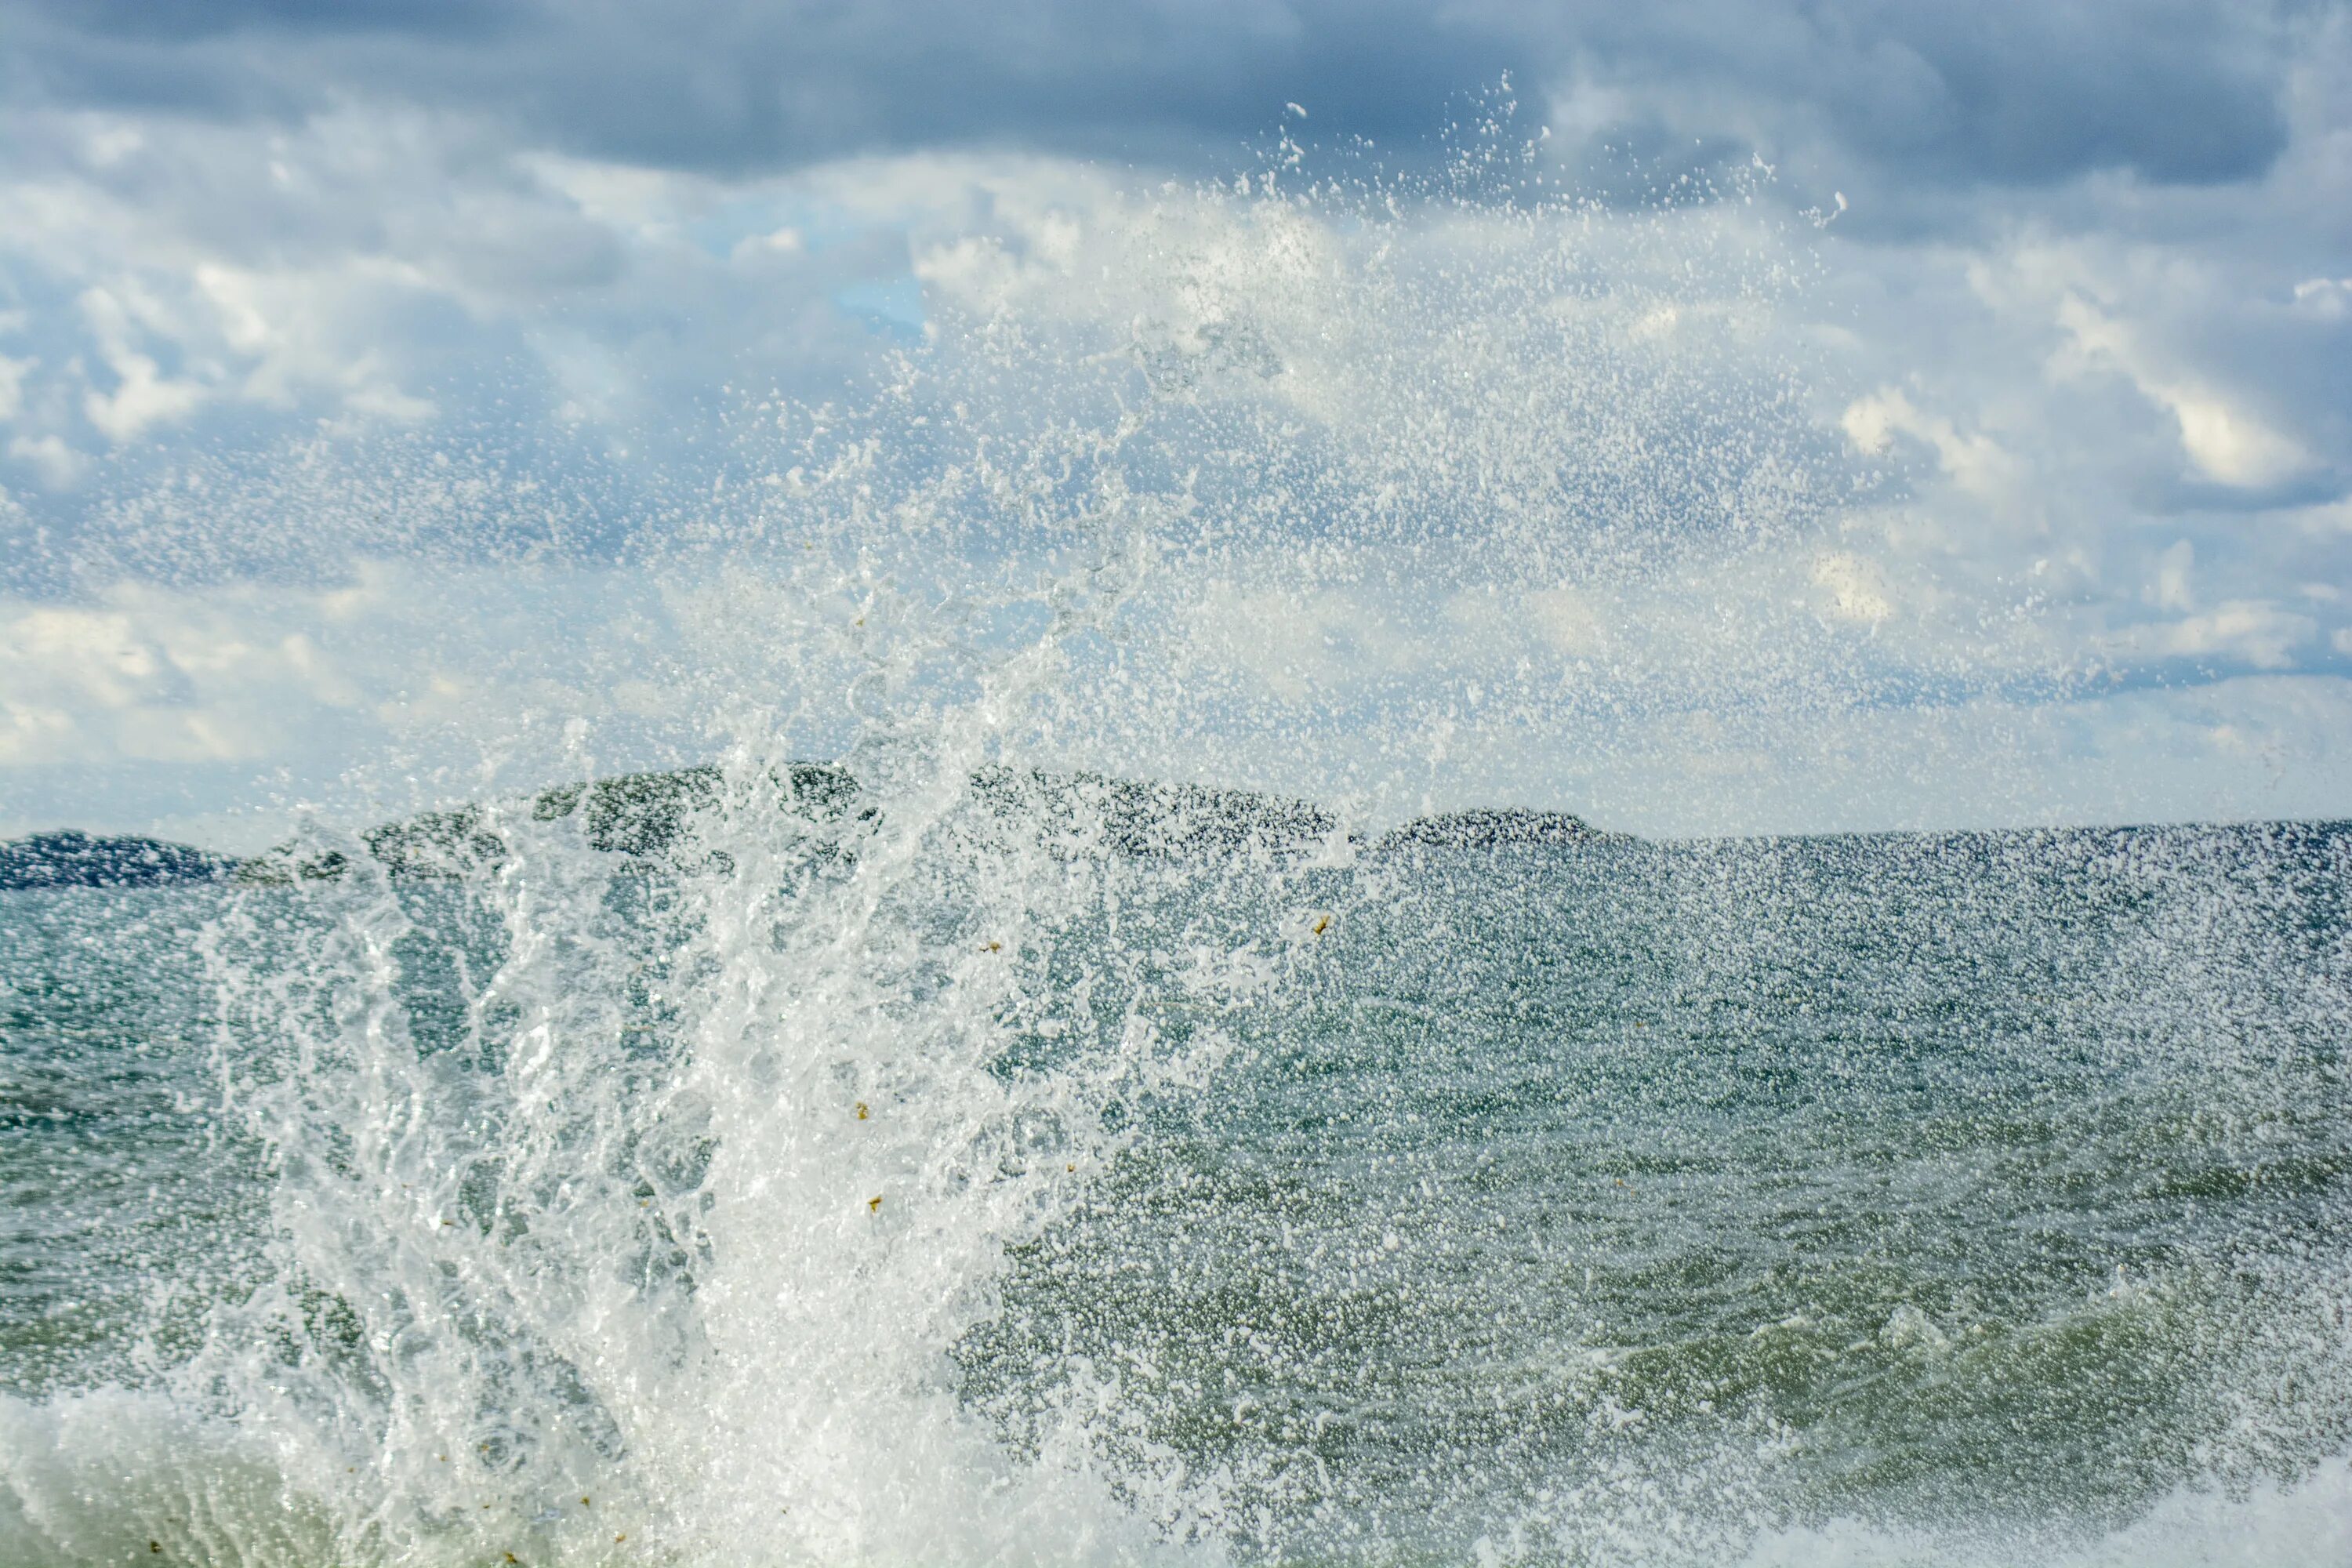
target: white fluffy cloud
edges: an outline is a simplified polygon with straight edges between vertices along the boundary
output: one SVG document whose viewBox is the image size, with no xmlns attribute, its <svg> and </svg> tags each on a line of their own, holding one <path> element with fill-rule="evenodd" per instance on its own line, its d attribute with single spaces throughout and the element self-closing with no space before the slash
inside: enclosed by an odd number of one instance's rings
<svg viewBox="0 0 2352 1568">
<path fill-rule="evenodd" d="M 482 124 L 388 104 L 331 111 L 291 129 L 91 113 L 11 110 L 0 179 L 0 419 L 19 485 L 60 490 L 179 440 L 263 442 L 316 427 L 358 433 L 436 420 L 595 422 L 637 437 L 667 400 L 706 396 L 730 379 L 828 387 L 871 354 L 871 331 L 829 298 L 845 286 L 906 265 L 902 237 L 841 220 L 779 181 L 733 186 L 692 175 L 594 166 L 487 141 Z M 788 217 L 835 225 L 825 247 L 778 242 Z"/>
<path fill-rule="evenodd" d="M 1206 737 L 1170 756 L 1148 724 L 1102 727 L 1103 758 L 1355 790 L 1383 752 L 1442 756 L 1407 791 L 1588 806 L 1652 828 L 2352 808 L 2336 768 L 2351 650 L 2352 310 L 2352 24 L 2329 8 L 2255 23 L 2199 9 L 2181 25 L 2203 43 L 2095 38 L 2004 10 L 1977 34 L 1880 17 L 1878 60 L 1944 115 L 1919 121 L 1857 68 L 1791 100 L 1760 61 L 1846 58 L 1811 13 L 1757 20 L 1737 57 L 1696 32 L 1593 13 L 1547 21 L 1502 8 L 1478 24 L 1528 44 L 1519 120 L 1458 142 L 1476 180 L 1600 195 L 1538 217 L 1492 197 L 1364 207 L 1289 195 L 1371 169 L 1346 96 L 1286 88 L 1267 119 L 1339 140 L 1292 167 L 1286 142 L 1207 188 L 1157 169 L 1066 155 L 1094 133 L 1001 98 L 988 124 L 950 126 L 873 87 L 873 134 L 774 158 L 719 147 L 758 116 L 665 153 L 648 102 L 618 105 L 603 129 L 537 88 L 509 104 L 420 67 L 446 39 L 387 40 L 371 80 L 323 34 L 262 28 L 236 65 L 200 30 L 156 43 L 224 95 L 201 115 L 57 75 L 0 112 L 0 816 L 22 826 L 73 814 L 100 779 L 122 826 L 175 767 L 226 803 L 391 755 L 464 760 L 555 715 L 646 734 L 682 710 L 666 659 L 710 656 L 656 611 L 665 582 L 613 574 L 616 538 L 676 565 L 701 549 L 761 579 L 736 485 L 772 469 L 778 495 L 826 418 L 835 435 L 902 350 L 1038 372 L 952 437 L 953 408 L 894 434 L 946 452 L 992 420 L 1025 440 L 1066 418 L 1114 432 L 1137 385 L 1199 469 L 1192 533 L 1145 599 L 1181 682 L 1143 683 L 1163 732 Z M 607 621 L 637 626 L 650 651 L 572 674 L 566 651 Z M 2044 81 L 2033 58 L 2105 59 L 2120 49 L 2133 72 Z M 828 412 L 780 436 L 758 412 L 770 385 Z M 96 48 L 64 15 L 35 6 L 35 48 Z M 2206 120 L 2120 98 L 2127 80 L 2172 82 Z M 334 91 L 235 94 L 316 68 Z M 889 40 L 832 36 L 854 78 Z M 404 438 L 390 478 L 347 454 Z M 872 484 L 906 486 L 912 458 L 882 452 Z M 604 80 L 588 36 L 566 68 Z M 1207 110 L 1154 77 L 1178 119 Z"/>
<path fill-rule="evenodd" d="M 447 796 L 667 757 L 661 738 L 693 725 L 676 680 L 677 622 L 658 591 L 612 573 L 430 570 L 397 561 L 360 563 L 347 581 L 317 586 L 247 583 L 187 590 L 127 581 L 78 603 L 0 598 L 0 834 L 37 826 L 64 815 L 121 828 L 162 814 L 206 821 L 212 834 L 249 848 L 282 828 L 292 802 L 352 789 L 402 810 L 415 804 L 413 786 Z M 162 784 L 173 772 L 205 779 L 207 792 L 192 800 Z M 362 760 L 374 766 L 337 784 Z"/>
</svg>

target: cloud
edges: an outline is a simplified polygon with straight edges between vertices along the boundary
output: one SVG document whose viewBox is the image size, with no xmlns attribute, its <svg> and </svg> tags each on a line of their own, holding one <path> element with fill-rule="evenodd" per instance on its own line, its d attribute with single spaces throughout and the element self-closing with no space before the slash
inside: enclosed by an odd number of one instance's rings
<svg viewBox="0 0 2352 1568">
<path fill-rule="evenodd" d="M 2146 398 L 2168 411 L 2178 424 L 2180 443 L 2189 462 L 2205 477 L 2227 486 L 2259 489 L 2294 477 L 2311 467 L 2312 458 L 2296 444 L 2217 389 L 2163 363 L 2143 345 L 2137 333 L 2071 292 L 2058 305 L 2058 322 L 2072 339 L 2054 364 L 2062 375 L 2079 376 L 2107 368 L 2125 375 Z"/>
<path fill-rule="evenodd" d="M 252 582 L 186 592 L 128 580 L 75 602 L 0 598 L 0 835 L 63 819 L 132 825 L 196 805 L 209 813 L 275 797 L 278 807 L 237 833 L 247 845 L 282 827 L 290 801 L 372 793 L 361 814 L 412 809 L 422 799 L 531 787 L 586 772 L 677 761 L 678 723 L 692 721 L 675 665 L 679 645 L 676 616 L 648 584 L 612 573 L 422 570 L 411 562 L 359 563 L 347 579 L 310 586 Z M 204 779 L 209 798 L 189 803 L 182 791 L 187 778 Z M 584 643 L 559 630 L 593 626 L 603 640 Z M 379 766 L 353 775 L 361 756 Z"/>
<path fill-rule="evenodd" d="M 95 287 L 83 292 L 77 302 L 115 385 L 110 393 L 93 389 L 85 394 L 83 408 L 89 422 L 114 443 L 134 438 L 153 423 L 179 421 L 195 410 L 208 396 L 208 388 L 197 380 L 171 378 L 162 374 L 156 360 L 133 346 L 138 333 L 169 331 L 158 303 L 142 291 L 128 291 L 128 298 Z"/>
<path fill-rule="evenodd" d="M 23 387 L 26 376 L 38 366 L 38 361 L 31 358 L 17 359 L 0 354 L 0 424 L 14 419 L 23 406 Z"/>
<path fill-rule="evenodd" d="M 1886 455 L 1897 435 L 1923 441 L 1934 450 L 1940 470 L 1965 492 L 1990 499 L 2007 493 L 2017 481 L 2016 465 L 1998 442 L 1979 431 L 1963 431 L 1948 416 L 1921 413 L 1900 387 L 1886 387 L 1850 403 L 1840 416 L 1840 426 L 1855 449 L 1872 455 Z"/>
<path fill-rule="evenodd" d="M 6 455 L 35 476 L 37 482 L 53 490 L 70 490 L 89 467 L 84 454 L 68 444 L 64 437 L 53 431 L 38 435 L 12 435 L 5 448 Z"/>
<path fill-rule="evenodd" d="M 334 5 L 289 3 L 180 8 L 15 0 L 16 95 L 48 103 L 297 122 L 341 98 L 387 94 L 443 110 L 499 106 L 520 139 L 593 160 L 742 174 L 914 148 L 1004 147 L 1156 161 L 1263 135 L 1296 103 L 1322 133 L 1404 142 L 1423 139 L 1447 103 L 1510 72 L 1537 89 L 1557 82 L 1555 120 L 1591 137 L 1731 140 L 1774 156 L 1817 147 L 1894 178 L 2041 184 L 2098 169 L 2127 169 L 2157 182 L 2214 183 L 2258 174 L 2285 144 L 2282 85 L 2309 24 L 2292 10 L 2190 0 L 2137 0 L 2085 10 L 2004 1 L 1957 14 L 1859 0 L 1818 6 L 1648 8 L 1497 0 L 1440 8 L 1380 0 L 1295 0 L 1285 6 L 1028 0 L 982 12 L 937 0 L 909 6 L 760 6 L 693 0 L 654 13 L 610 0 L 553 7 L 537 0 Z"/>
<path fill-rule="evenodd" d="M 1874 563 L 1843 551 L 1822 554 L 1814 563 L 1811 579 L 1828 595 L 1828 611 L 1840 619 L 1874 626 L 1895 614 L 1889 586 L 1881 569 Z"/>
<path fill-rule="evenodd" d="M 890 516 L 962 507 L 876 546 L 902 576 L 1005 495 L 918 472 L 975 431 L 1038 451 L 1151 402 L 1171 453 L 1199 458 L 1189 588 L 1157 600 L 1183 642 L 1165 682 L 1136 677 L 1176 729 L 1265 722 L 1335 757 L 1443 724 L 1458 784 L 1570 804 L 1589 786 L 1642 822 L 1774 820 L 1857 825 L 1966 805 L 1930 759 L 1934 744 L 2016 767 L 2015 811 L 2191 808 L 2129 773 L 2177 751 L 2222 803 L 2273 799 L 2263 774 L 2221 758 L 2232 701 L 2338 724 L 2352 605 L 2317 593 L 2352 568 L 2352 18 L 2340 5 L 1214 5 L 806 6 L 260 0 L 191 8 L 0 1 L 0 594 L 8 594 L 0 763 L 68 805 L 91 779 L 179 766 L 232 795 L 274 767 L 324 780 L 344 757 L 465 752 L 467 730 L 560 712 L 642 738 L 691 710 L 661 660 L 733 657 L 602 576 L 616 560 L 661 564 L 638 595 L 717 593 L 680 560 L 746 551 L 808 488 L 784 479 L 912 355 L 975 395 L 868 460 Z M 634 604 L 655 653 L 566 672 L 563 640 Z M 1036 351 L 987 393 L 990 324 Z M 742 588 L 741 615 L 782 614 L 792 595 Z M 344 616 L 330 596 L 373 582 L 387 597 Z M 783 431 L 770 390 L 823 413 Z M 452 631 L 453 608 L 513 637 Z"/>
<path fill-rule="evenodd" d="M 2192 658 L 2242 665 L 2264 671 L 2294 667 L 2298 651 L 2315 641 L 2317 628 L 2312 617 L 2268 601 L 2231 600 L 2202 613 L 2131 628 L 2119 636 L 2112 645 L 2118 653 L 2172 658 Z"/>
<path fill-rule="evenodd" d="M 315 650 L 296 635 L 268 647 L 224 632 L 222 618 L 192 619 L 131 594 L 104 607 L 18 605 L 0 611 L 0 767 L 127 759 L 179 762 L 243 761 L 261 755 L 276 728 L 263 714 L 289 711 L 287 686 L 314 703 L 320 695 L 299 678 L 316 668 Z"/>
<path fill-rule="evenodd" d="M 526 445 L 553 421 L 639 449 L 678 435 L 679 417 L 729 383 L 833 391 L 874 357 L 874 330 L 827 297 L 908 264 L 904 233 L 889 219 L 854 219 L 783 184 L 723 188 L 698 176 L 578 164 L 488 139 L 481 125 L 394 108 L 333 112 L 290 131 L 197 122 L 160 128 L 112 115 L 13 113 L 17 135 L 0 157 L 0 477 L 31 491 L 67 491 L 100 476 L 133 489 L 162 463 L 235 452 L 252 465 L 283 460 L 277 447 L 325 432 L 361 436 L 451 420 Z M 824 225 L 821 244 L 781 242 Z"/>
</svg>

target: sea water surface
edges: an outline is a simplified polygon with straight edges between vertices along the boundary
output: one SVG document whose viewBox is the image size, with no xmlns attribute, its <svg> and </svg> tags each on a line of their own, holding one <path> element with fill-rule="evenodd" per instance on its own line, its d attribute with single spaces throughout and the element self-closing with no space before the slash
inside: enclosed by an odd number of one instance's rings
<svg viewBox="0 0 2352 1568">
<path fill-rule="evenodd" d="M 546 838 L 489 879 L 0 894 L 0 1559 L 12 1563 L 2336 1563 L 2352 1559 L 2352 829 L 2313 825 L 1728 841 L 1140 857 L 965 826 L 948 805 L 876 890 L 889 842 L 829 858 L 786 835 L 766 858 L 738 819 L 726 862 L 650 874 Z"/>
</svg>

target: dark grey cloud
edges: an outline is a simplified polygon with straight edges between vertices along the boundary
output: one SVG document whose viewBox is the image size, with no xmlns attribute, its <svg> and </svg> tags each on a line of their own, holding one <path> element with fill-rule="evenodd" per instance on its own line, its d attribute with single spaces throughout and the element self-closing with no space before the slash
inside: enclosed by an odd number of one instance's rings
<svg viewBox="0 0 2352 1568">
<path fill-rule="evenodd" d="M 462 8 L 419 0 L 344 8 L 259 0 L 205 9 L 194 20 L 176 7 L 21 0 L 12 10 L 10 79 L 19 93 L 45 101 L 295 117 L 338 97 L 388 94 L 508 120 L 522 138 L 583 155 L 736 174 L 783 168 L 847 154 L 965 145 L 1023 146 L 1118 157 L 1181 155 L 1263 132 L 1302 93 L 1349 132 L 1383 136 L 1427 132 L 1451 96 L 1533 63 L 1524 27 L 1457 23 L 1404 5 L 1281 7 L 1166 4 L 1108 8 L 1061 0 L 983 7 L 951 3 L 646 5 L 502 0 Z"/>
<path fill-rule="evenodd" d="M 500 7 L 473 0 L 345 0 L 341 3 L 322 3 L 319 0 L 214 0 L 203 5 L 153 5 L 136 0 L 33 0 L 28 9 L 47 14 L 71 27 L 96 36 L 182 40 L 267 29 L 299 33 L 336 34 L 408 30 L 475 32 L 499 15 Z"/>
<path fill-rule="evenodd" d="M 2295 30 L 2263 5 L 2202 5 L 2194 0 L 2110 0 L 2105 4 L 2002 4 L 1944 6 L 1860 0 L 1833 5 L 1676 9 L 1661 18 L 1644 8 L 1591 11 L 1580 41 L 1586 65 L 1598 79 L 1685 107 L 1710 100 L 1749 115 L 1768 130 L 1818 124 L 1848 156 L 1935 179 L 2035 184 L 2103 168 L 2128 168 L 2155 182 L 2207 183 L 2259 174 L 2286 144 L 2280 99 Z"/>
<path fill-rule="evenodd" d="M 1235 141 L 1263 136 L 1290 100 L 1310 105 L 1315 135 L 1426 145 L 1452 103 L 1507 74 L 1538 97 L 1580 83 L 1609 89 L 1614 105 L 1586 131 L 1632 145 L 1791 150 L 1897 181 L 2036 186 L 2112 168 L 2159 183 L 2227 183 L 2260 174 L 2286 143 L 2280 94 L 2298 43 L 2322 6 L 2169 0 L 1927 5 L 1885 0 L 1774 5 L 1411 5 L 1384 0 L 1299 0 L 1274 6 L 1227 0 L 1017 0 L 987 7 L 953 0 L 891 4 L 637 4 L 616 0 L 372 0 L 357 5 L 254 0 L 186 7 L 119 0 L 10 0 L 0 7 L 6 87 L 20 100 L 296 119 L 331 102 L 388 95 L 508 121 L 520 140 L 587 156 L 739 174 L 863 153 L 960 146 L 1020 147 L 1156 162 L 1230 161 Z"/>
</svg>

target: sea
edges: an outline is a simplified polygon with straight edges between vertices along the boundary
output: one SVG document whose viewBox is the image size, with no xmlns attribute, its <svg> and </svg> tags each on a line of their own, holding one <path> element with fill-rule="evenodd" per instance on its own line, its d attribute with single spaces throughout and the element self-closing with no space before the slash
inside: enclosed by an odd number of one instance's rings
<svg viewBox="0 0 2352 1568">
<path fill-rule="evenodd" d="M 430 425 L 377 443 L 329 430 L 248 479 L 176 483 L 93 520 L 84 576 L 145 573 L 226 616 L 272 593 L 323 606 L 318 637 L 223 631 L 217 658 L 336 674 L 300 773 L 186 769 L 189 808 L 264 811 L 283 848 L 209 882 L 0 891 L 0 1568 L 977 1568 L 981 1565 L 2346 1568 L 2352 1530 L 2352 825 L 2307 822 L 2133 826 L 2096 781 L 2124 763 L 2104 700 L 2193 679 L 1971 542 L 2006 529 L 2063 532 L 2063 497 L 1954 521 L 1899 450 L 1856 454 L 1833 351 L 1857 317 L 1762 168 L 1627 201 L 1577 195 L 1494 105 L 1448 131 L 1442 168 L 1277 146 L 1231 180 L 1181 187 L 1094 170 L 1085 200 L 976 194 L 965 229 L 910 238 L 924 318 L 837 397 L 769 393 L 760 367 L 677 415 L 679 439 L 515 451 Z M 575 785 L 683 768 L 658 830 L 637 835 Z M 1841 822 L 1988 830 L 1759 837 Z"/>
<path fill-rule="evenodd" d="M 704 810 L 692 853 L 656 867 L 583 847 L 575 823 L 516 821 L 495 873 L 0 894 L 0 1560 L 11 1563 L 2340 1564 L 2352 1559 L 2352 826 L 2299 824 L 1654 842 L 1120 845 L 1066 808 L 1047 819 L 947 787 L 892 812 L 822 819 L 756 773 Z"/>
</svg>

